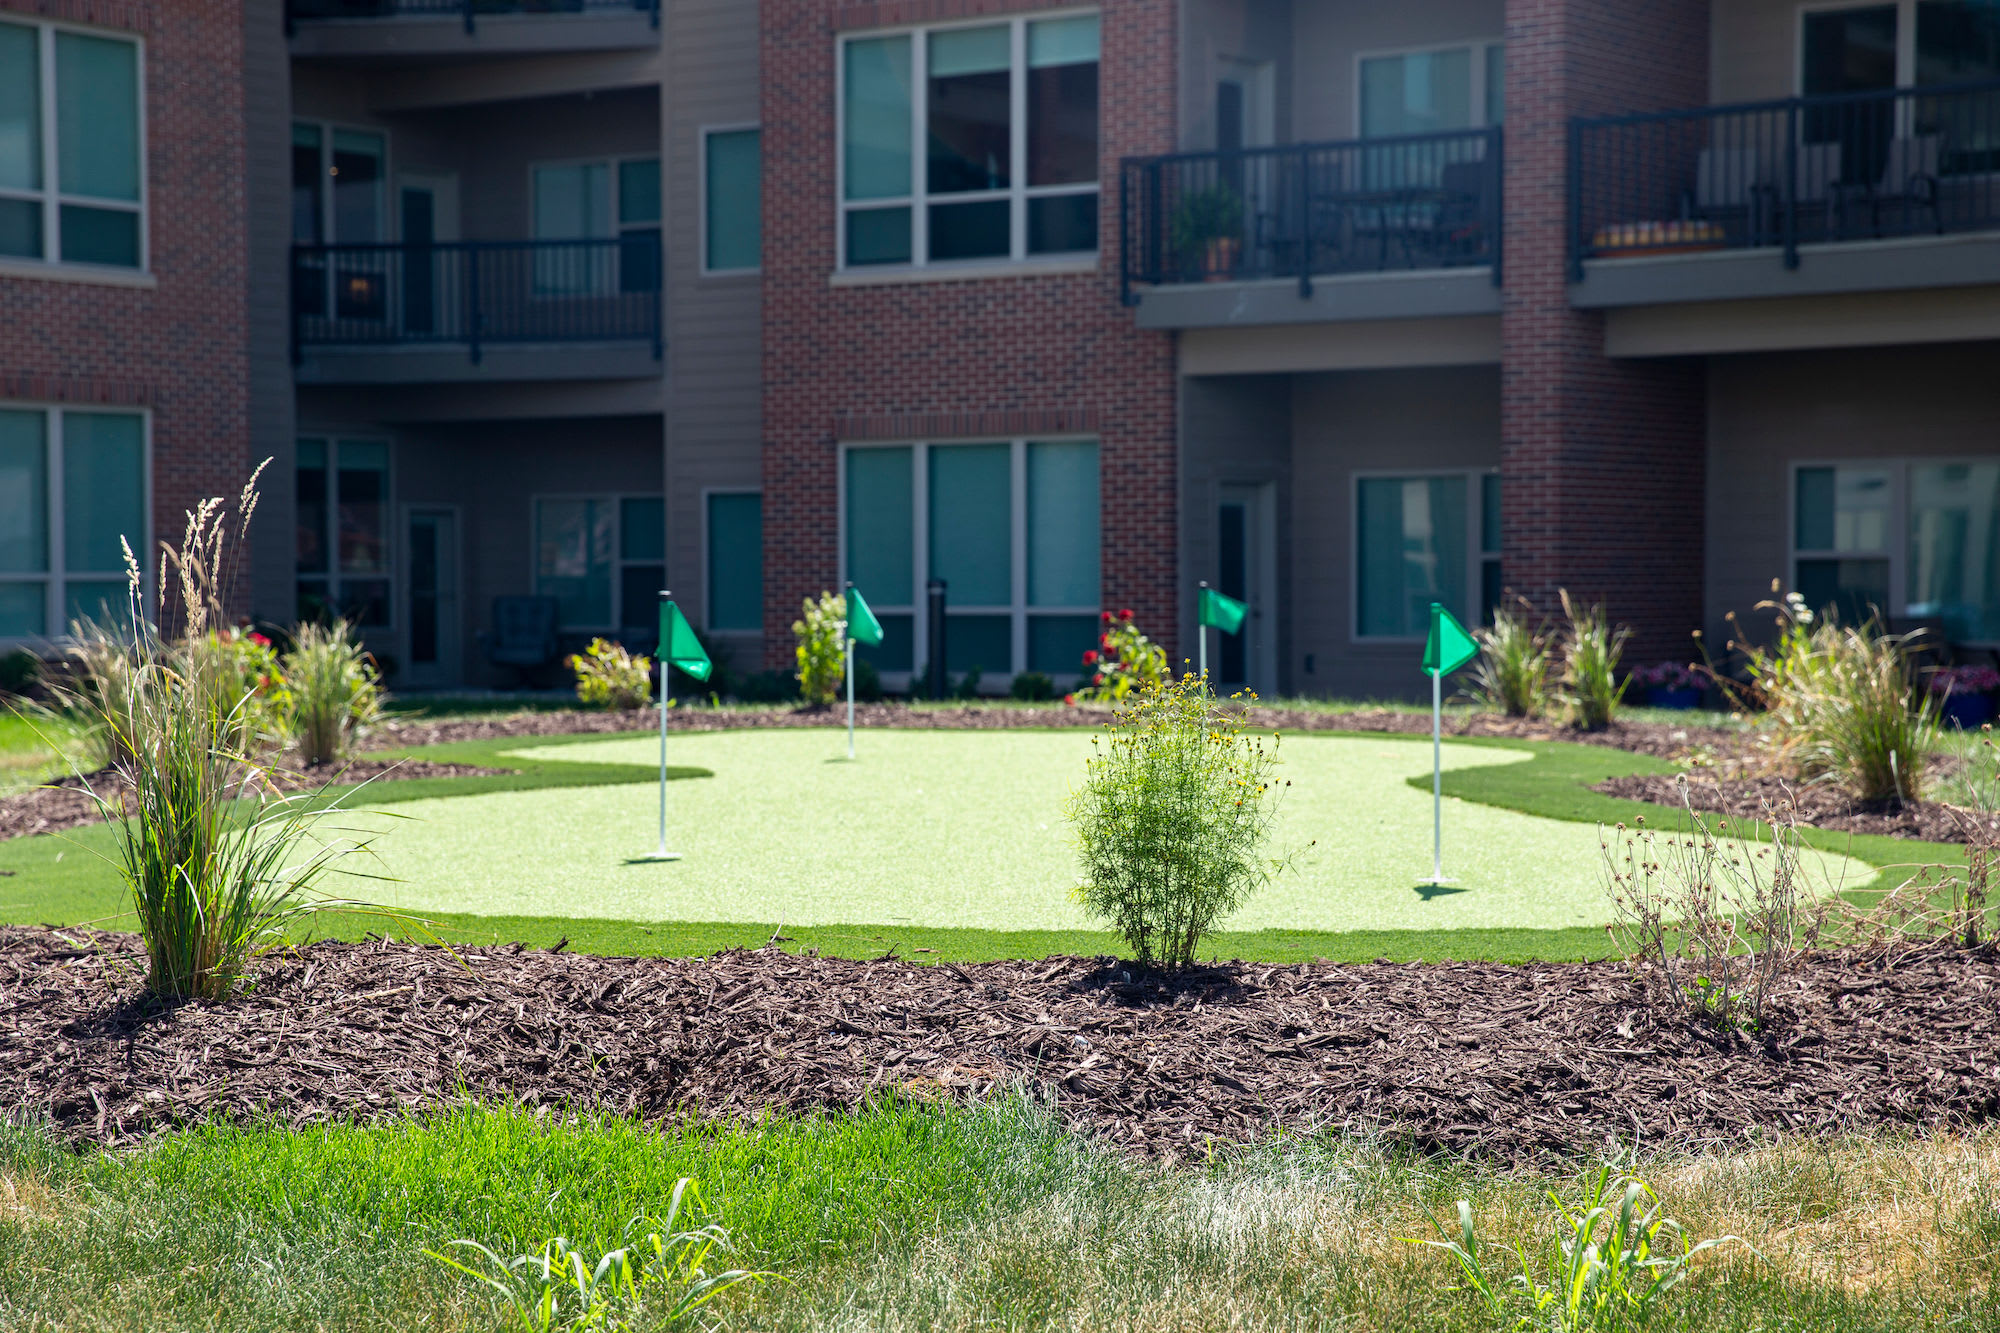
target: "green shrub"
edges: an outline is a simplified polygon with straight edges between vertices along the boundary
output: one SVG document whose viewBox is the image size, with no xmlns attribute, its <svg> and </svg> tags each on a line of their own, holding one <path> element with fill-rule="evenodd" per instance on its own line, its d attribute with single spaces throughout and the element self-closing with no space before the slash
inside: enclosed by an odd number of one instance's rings
<svg viewBox="0 0 2000 1333">
<path fill-rule="evenodd" d="M 1611 724 L 1628 682 L 1620 676 L 1618 666 L 1631 630 L 1622 626 L 1613 629 L 1600 604 L 1581 609 L 1567 590 L 1558 590 L 1567 623 L 1562 639 L 1563 661 L 1556 694 L 1568 726 L 1587 731 L 1602 730 Z"/>
<path fill-rule="evenodd" d="M 1286 864 L 1263 855 L 1277 808 L 1277 740 L 1243 735 L 1240 718 L 1217 708 L 1200 677 L 1190 674 L 1177 681 L 1146 683 L 1118 713 L 1104 738 L 1095 737 L 1085 782 L 1068 803 L 1082 857 L 1078 901 L 1124 936 L 1139 961 L 1177 967 L 1191 962 L 1203 936 Z"/>
<path fill-rule="evenodd" d="M 791 703 L 799 697 L 799 679 L 788 671 L 754 671 L 736 682 L 735 697 L 747 704 L 778 704 Z"/>
<path fill-rule="evenodd" d="M 613 710 L 630 710 L 645 706 L 652 699 L 651 658 L 630 653 L 622 644 L 599 637 L 592 640 L 582 654 L 570 656 L 567 663 L 576 676 L 576 691 L 580 702 L 589 707 Z"/>
<path fill-rule="evenodd" d="M 203 671 L 216 673 L 219 694 L 239 701 L 237 746 L 253 753 L 283 748 L 288 736 L 291 703 L 283 666 L 270 638 L 245 625 L 212 629 L 198 647 L 197 658 Z"/>
<path fill-rule="evenodd" d="M 1769 649 L 1741 643 L 1752 702 L 1764 706 L 1782 756 L 1806 779 L 1833 777 L 1864 801 L 1917 800 L 1923 797 L 1931 756 L 1941 743 L 1937 696 L 1916 686 L 1910 648 L 1918 635 L 1886 634 L 1872 620 L 1857 628 L 1843 627 L 1831 616 L 1816 616 L 1797 592 L 1759 606 L 1778 611 L 1778 637 Z"/>
<path fill-rule="evenodd" d="M 1244 208 L 1241 196 L 1226 184 L 1218 183 L 1192 191 L 1183 197 L 1171 215 L 1169 245 L 1184 267 L 1193 267 L 1199 263 L 1209 242 L 1241 237 L 1243 229 Z"/>
<path fill-rule="evenodd" d="M 854 689 L 856 700 L 863 702 L 880 702 L 884 694 L 879 672 L 874 663 L 857 653 L 854 663 Z"/>
<path fill-rule="evenodd" d="M 43 676 L 41 659 L 24 648 L 0 654 L 0 695 L 26 696 L 35 690 Z"/>
<path fill-rule="evenodd" d="M 846 603 L 844 595 L 823 591 L 817 600 L 807 598 L 803 603 L 802 618 L 794 622 L 792 629 L 798 640 L 796 650 L 797 678 L 800 694 L 809 706 L 826 706 L 837 702 L 844 684 Z"/>
<path fill-rule="evenodd" d="M 973 701 L 981 698 L 981 687 L 983 680 L 983 669 L 979 666 L 975 665 L 950 686 L 952 698 L 962 701 Z"/>
<path fill-rule="evenodd" d="M 225 559 L 228 536 L 221 500 L 209 500 L 192 512 L 180 549 L 167 549 L 163 565 L 178 586 L 162 588 L 162 601 L 177 590 L 186 637 L 168 642 L 144 619 L 139 566 L 126 550 L 133 631 L 127 644 L 106 637 L 109 667 L 77 695 L 75 705 L 111 738 L 116 789 L 110 797 L 91 791 L 115 838 L 114 861 L 130 893 L 148 956 L 147 986 L 163 996 L 220 998 L 230 991 L 252 953 L 283 941 L 289 924 L 305 913 L 359 904 L 307 897 L 336 859 L 365 848 L 367 843 L 318 837 L 315 825 L 326 812 L 308 796 L 272 797 L 263 772 L 243 746 L 247 700 L 236 674 L 219 666 L 218 640 L 211 634 L 226 600 Z M 236 540 L 242 542 L 255 501 L 254 476 L 239 500 Z"/>
<path fill-rule="evenodd" d="M 699 1207 L 699 1191 L 690 1178 L 683 1178 L 676 1184 L 666 1218 L 639 1217 L 627 1229 L 628 1244 L 590 1263 L 562 1237 L 550 1239 L 539 1253 L 504 1260 L 489 1247 L 469 1239 L 452 1242 L 476 1257 L 479 1268 L 433 1250 L 425 1255 L 488 1287 L 505 1301 L 522 1333 L 628 1333 L 639 1328 L 657 1329 L 681 1326 L 713 1298 L 733 1286 L 771 1276 L 766 1272 L 735 1269 L 710 1274 L 707 1265 L 710 1254 L 727 1243 L 727 1233 L 713 1222 L 677 1231 L 684 1194 Z"/>
<path fill-rule="evenodd" d="M 1473 631 L 1482 651 L 1472 668 L 1469 694 L 1482 705 L 1513 717 L 1537 717 L 1548 710 L 1551 699 L 1551 678 L 1554 656 L 1548 632 L 1529 621 L 1529 609 L 1524 601 L 1521 612 L 1496 610 L 1492 627 Z"/>
<path fill-rule="evenodd" d="M 1500 1317 L 1523 1310 L 1513 1327 L 1567 1333 L 1630 1328 L 1647 1323 L 1661 1299 L 1684 1281 L 1694 1256 L 1720 1245 L 1743 1242 L 1731 1235 L 1689 1245 L 1679 1224 L 1661 1215 L 1661 1202 L 1650 1184 L 1635 1175 L 1616 1174 L 1607 1163 L 1586 1180 L 1581 1201 L 1572 1207 L 1553 1191 L 1544 1192 L 1555 1214 L 1546 1243 L 1535 1254 L 1523 1245 L 1511 1251 L 1521 1270 L 1502 1283 L 1489 1271 L 1475 1232 L 1469 1200 L 1458 1200 L 1456 1234 L 1433 1216 L 1429 1218 L 1439 1239 L 1407 1241 L 1443 1250 L 1454 1257 L 1467 1289 L 1479 1296 L 1490 1314 Z"/>
<path fill-rule="evenodd" d="M 345 620 L 336 620 L 332 625 L 304 622 L 293 632 L 291 649 L 281 658 L 290 712 L 290 729 L 305 766 L 328 765 L 341 757 L 357 732 L 380 718 L 384 697 L 374 665 Z"/>
<path fill-rule="evenodd" d="M 1107 610 L 1101 614 L 1102 629 L 1098 648 L 1084 652 L 1081 667 L 1087 683 L 1070 698 L 1076 701 L 1118 703 L 1137 691 L 1170 684 L 1172 679 L 1165 652 L 1138 629 L 1129 609 L 1115 615 Z"/>
<path fill-rule="evenodd" d="M 1010 694 L 1014 699 L 1029 702 L 1052 701 L 1056 696 L 1055 686 L 1051 678 L 1045 673 L 1031 671 L 1016 673 L 1010 686 Z"/>
</svg>

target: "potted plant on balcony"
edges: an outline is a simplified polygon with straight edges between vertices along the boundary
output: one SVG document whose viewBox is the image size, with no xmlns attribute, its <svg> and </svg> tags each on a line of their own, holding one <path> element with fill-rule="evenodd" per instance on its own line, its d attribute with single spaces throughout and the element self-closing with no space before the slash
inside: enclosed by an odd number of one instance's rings
<svg viewBox="0 0 2000 1333">
<path fill-rule="evenodd" d="M 1929 690 L 1940 698 L 1939 715 L 1941 720 L 1967 731 L 1975 730 L 1992 720 L 1995 714 L 1994 693 L 2000 690 L 2000 671 L 1987 665 L 1940 668 L 1932 672 L 1928 681 Z"/>
<path fill-rule="evenodd" d="M 1242 245 L 1243 203 L 1237 192 L 1224 183 L 1216 183 L 1183 195 L 1172 216 L 1170 226 L 1170 244 L 1183 273 L 1198 270 L 1206 281 L 1223 281 L 1235 274 Z"/>
<path fill-rule="evenodd" d="M 1644 690 L 1647 705 L 1658 708 L 1685 710 L 1699 706 L 1706 687 L 1706 677 L 1702 668 L 1669 661 L 1635 668 L 1631 673 L 1632 681 Z"/>
</svg>

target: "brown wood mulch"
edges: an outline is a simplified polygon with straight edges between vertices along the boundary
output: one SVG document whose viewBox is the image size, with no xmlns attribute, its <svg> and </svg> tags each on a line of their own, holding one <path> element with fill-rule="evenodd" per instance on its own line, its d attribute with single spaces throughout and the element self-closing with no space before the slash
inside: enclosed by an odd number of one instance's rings
<svg viewBox="0 0 2000 1333">
<path fill-rule="evenodd" d="M 65 776 L 47 785 L 0 797 L 0 840 L 61 831 L 99 822 L 103 815 L 85 787 L 86 782 L 109 801 L 118 787 L 118 779 L 106 770 L 85 777 Z M 505 770 L 484 767 L 413 760 L 388 760 L 357 757 L 337 765 L 296 772 L 272 771 L 272 786 L 287 792 L 312 791 L 326 785 L 436 777 L 495 775 Z"/>
<path fill-rule="evenodd" d="M 1446 736 L 1575 741 L 1671 759 L 1695 749 L 1732 749 L 1743 741 L 1742 731 L 1702 724 L 1620 723 L 1590 734 L 1537 720 L 1463 711 L 1444 718 Z M 484 739 L 624 732 L 657 728 L 658 714 L 649 708 L 624 712 L 572 710 L 521 713 L 500 717 L 391 721 L 373 730 L 364 743 L 373 748 L 406 747 Z M 857 725 L 866 728 L 938 729 L 1099 728 L 1111 721 L 1111 708 L 1086 705 L 915 707 L 893 703 L 856 705 Z M 1342 713 L 1260 707 L 1249 709 L 1248 718 L 1255 727 L 1282 732 L 1430 734 L 1430 715 L 1379 708 Z M 700 709 L 675 710 L 669 724 L 679 732 L 845 725 L 845 708 Z"/>
<path fill-rule="evenodd" d="M 73 1139 L 124 1144 L 160 1129 L 211 1118 L 305 1123 L 384 1116 L 478 1099 L 659 1117 L 687 1113 L 741 1120 L 766 1110 L 851 1109 L 884 1091 L 974 1099 L 1021 1082 L 1050 1094 L 1072 1126 L 1141 1153 L 1183 1156 L 1212 1139 L 1251 1141 L 1281 1130 L 1336 1128 L 1384 1134 L 1418 1147 L 1520 1160 L 1640 1141 L 1651 1147 L 1737 1140 L 1752 1131 L 1841 1132 L 1888 1124 L 1943 1126 L 2000 1118 L 2000 953 L 1935 944 L 1897 956 L 1822 955 L 1811 962 L 1764 1037 L 1753 1040 L 1650 1008 L 1624 965 L 1218 965 L 1164 980 L 1106 959 L 923 965 L 741 950 L 701 959 L 616 959 L 504 947 L 447 952 L 403 943 L 323 944 L 259 960 L 243 996 L 227 1002 L 162 1006 L 141 996 L 137 942 L 130 936 L 7 927 L 0 931 L 0 1103 Z"/>
<path fill-rule="evenodd" d="M 1962 845 L 1971 839 L 2000 840 L 2000 815 L 1976 812 L 1937 802 L 1865 802 L 1828 783 L 1802 783 L 1780 777 L 1713 777 L 1697 775 L 1685 779 L 1685 800 L 1696 809 L 1749 820 L 1794 816 L 1800 824 L 1824 830 Z M 1675 775 L 1636 775 L 1614 778 L 1595 784 L 1593 791 L 1683 809 L 1683 784 Z"/>
</svg>

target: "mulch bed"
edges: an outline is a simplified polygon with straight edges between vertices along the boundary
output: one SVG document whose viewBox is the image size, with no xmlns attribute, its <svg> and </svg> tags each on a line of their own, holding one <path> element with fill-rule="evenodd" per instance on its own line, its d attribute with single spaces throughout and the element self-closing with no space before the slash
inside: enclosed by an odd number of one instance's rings
<svg viewBox="0 0 2000 1333">
<path fill-rule="evenodd" d="M 2000 815 L 1984 814 L 1936 802 L 1863 802 L 1830 783 L 1803 784 L 1778 777 L 1725 777 L 1689 776 L 1685 784 L 1686 801 L 1696 809 L 1748 820 L 1768 819 L 1775 815 L 1794 817 L 1800 824 L 1824 830 L 1958 844 L 1977 836 L 1987 840 L 2000 839 Z M 1683 808 L 1682 782 L 1673 775 L 1637 775 L 1614 778 L 1594 785 L 1593 790 L 1607 795 Z"/>
<path fill-rule="evenodd" d="M 105 770 L 80 779 L 66 775 L 45 786 L 0 797 L 0 840 L 61 831 L 99 822 L 103 816 L 85 788 L 85 781 L 109 801 L 118 789 L 117 777 Z M 273 786 L 285 792 L 312 791 L 330 783 L 354 783 L 438 777 L 495 775 L 505 770 L 475 766 L 412 760 L 387 760 L 358 757 L 334 766 L 297 773 L 273 772 Z"/>
<path fill-rule="evenodd" d="M 365 743 L 375 748 L 406 747 L 484 739 L 626 732 L 658 728 L 658 713 L 650 708 L 620 712 L 574 710 L 524 713 L 490 718 L 392 721 L 374 730 Z M 1630 722 L 1588 734 L 1541 721 L 1481 713 L 1447 715 L 1443 728 L 1446 736 L 1575 741 L 1671 759 L 1694 749 L 1731 750 L 1743 741 L 1742 732 L 1713 726 Z M 1103 706 L 913 707 L 891 703 L 856 705 L 857 725 L 864 728 L 963 730 L 1101 728 L 1111 720 L 1112 710 Z M 1430 734 L 1431 718 L 1424 714 L 1379 709 L 1342 713 L 1257 707 L 1247 714 L 1256 727 L 1282 732 Z M 674 711 L 669 723 L 673 730 L 698 732 L 845 725 L 845 708 L 714 710 L 696 708 Z"/>
<path fill-rule="evenodd" d="M 1943 1126 L 2000 1118 L 2000 953 L 1935 945 L 1898 956 L 1827 955 L 1812 963 L 1760 1042 L 1652 1010 L 1623 965 L 1225 965 L 1162 980 L 1101 958 L 936 966 L 736 951 L 704 959 L 613 959 L 507 947 L 446 952 L 407 944 L 322 944 L 258 961 L 251 989 L 233 1001 L 162 1006 L 142 997 L 133 936 L 9 928 L 0 931 L 0 1103 L 73 1139 L 124 1144 L 171 1126 L 212 1118 L 306 1123 L 387 1116 L 481 1097 L 529 1106 L 746 1119 L 766 1110 L 850 1109 L 885 1091 L 974 1099 L 1022 1081 L 1049 1094 L 1074 1127 L 1139 1152 L 1182 1157 L 1212 1138 L 1243 1141 L 1329 1126 L 1380 1132 L 1417 1146 L 1517 1160 L 1598 1151 L 1613 1140 L 1658 1145 L 1734 1141 L 1757 1129 L 1836 1133 L 1887 1124 Z"/>
</svg>

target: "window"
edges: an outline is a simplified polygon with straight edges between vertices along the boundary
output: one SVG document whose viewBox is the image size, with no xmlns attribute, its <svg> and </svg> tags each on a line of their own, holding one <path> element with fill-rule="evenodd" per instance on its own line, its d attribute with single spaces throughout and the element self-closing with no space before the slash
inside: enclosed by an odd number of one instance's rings
<svg viewBox="0 0 2000 1333">
<path fill-rule="evenodd" d="M 1504 114 L 1503 64 L 1505 47 L 1499 41 L 1484 41 L 1424 50 L 1364 55 L 1359 60 L 1357 127 L 1361 138 L 1438 133 L 1500 125 Z"/>
<path fill-rule="evenodd" d="M 0 407 L 0 641 L 58 636 L 74 618 L 121 619 L 126 615 L 128 589 L 125 550 L 128 546 L 145 569 L 149 545 L 146 422 L 140 414 Z"/>
<path fill-rule="evenodd" d="M 1962 643 L 2000 643 L 2000 462 L 1967 460 L 1905 463 L 1873 462 L 1799 467 L 1794 474 L 1794 579 L 1797 590 L 1816 611 L 1832 610 L 1844 623 L 1859 624 L 1873 614 L 1942 621 L 1950 640 Z"/>
<path fill-rule="evenodd" d="M 1363 476 L 1357 480 L 1356 636 L 1360 638 L 1421 639 L 1427 635 L 1430 603 L 1440 602 L 1456 616 L 1489 621 L 1500 591 L 1499 519 L 1500 483 L 1496 474 L 1467 472 L 1408 476 Z M 1478 509 L 1469 508 L 1474 484 L 1478 487 Z"/>
<path fill-rule="evenodd" d="M 760 631 L 762 627 L 762 526 L 760 493 L 752 492 L 712 492 L 707 495 L 706 562 L 706 624 L 712 632 Z"/>
<path fill-rule="evenodd" d="M 341 616 L 364 629 L 387 628 L 391 623 L 391 573 L 389 445 L 380 440 L 310 437 L 298 440 L 296 475 L 296 530 L 297 614 L 301 621 Z"/>
<path fill-rule="evenodd" d="M 977 668 L 990 677 L 1031 669 L 1059 677 L 1079 673 L 1082 653 L 1096 644 L 1100 595 L 1099 466 L 1095 441 L 1018 441 L 849 447 L 844 451 L 843 572 L 866 596 L 884 628 L 884 644 L 863 651 L 884 673 L 916 670 L 927 612 L 923 590 L 930 578 L 947 581 L 946 669 L 957 674 Z"/>
<path fill-rule="evenodd" d="M 661 254 L 661 201 L 658 157 L 540 165 L 532 169 L 532 203 L 534 238 L 540 243 L 535 258 L 534 293 L 546 296 L 649 292 L 659 291 Z M 618 241 L 615 248 L 589 243 L 612 239 Z"/>
<path fill-rule="evenodd" d="M 382 133 L 297 121 L 292 134 L 292 224 L 295 245 L 371 245 L 387 237 L 387 147 Z M 338 319 L 386 319 L 387 291 L 379 255 L 361 252 L 330 260 L 324 255 L 308 255 L 295 259 L 294 298 L 301 315 L 322 316 L 331 308 Z"/>
<path fill-rule="evenodd" d="M 132 269 L 144 267 L 144 192 L 139 42 L 51 25 L 0 21 L 0 257 Z"/>
<path fill-rule="evenodd" d="M 665 582 L 665 530 L 663 501 L 658 496 L 562 496 L 534 500 L 535 591 L 557 599 L 559 623 L 563 629 L 615 632 L 630 640 L 649 638 L 657 633 L 657 595 Z"/>
<path fill-rule="evenodd" d="M 932 29 L 843 39 L 841 54 L 841 254 L 844 267 L 1006 260 L 1042 255 L 1091 253 L 1097 251 L 1099 144 L 1099 26 L 1095 14 Z"/>
<path fill-rule="evenodd" d="M 1893 3 L 1806 8 L 1800 14 L 1800 92 L 1810 96 L 1965 83 L 2000 78 L 2000 0 L 1897 0 Z"/>
<path fill-rule="evenodd" d="M 704 161 L 703 216 L 704 271 L 711 273 L 757 270 L 761 261 L 761 225 L 760 132 L 757 128 L 705 131 L 703 135 Z"/>
</svg>

